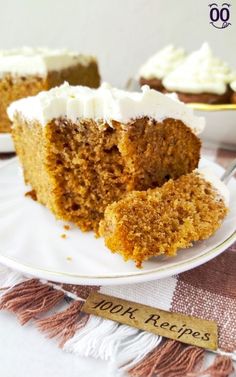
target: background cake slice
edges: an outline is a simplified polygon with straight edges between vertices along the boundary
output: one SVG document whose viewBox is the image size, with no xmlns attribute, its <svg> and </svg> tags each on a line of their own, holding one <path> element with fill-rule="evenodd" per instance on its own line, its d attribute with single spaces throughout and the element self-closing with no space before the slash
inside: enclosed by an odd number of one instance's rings
<svg viewBox="0 0 236 377">
<path fill-rule="evenodd" d="M 59 85 L 66 81 L 73 85 L 84 85 L 95 88 L 99 86 L 100 80 L 97 61 L 94 57 L 82 55 L 75 52 L 64 50 L 51 50 L 43 48 L 24 48 L 5 51 L 0 51 L 0 132 L 10 132 L 10 128 L 11 124 L 7 115 L 6 110 L 10 103 L 20 98 L 34 95 L 43 90 L 47 90 L 51 88 Z"/>
<path fill-rule="evenodd" d="M 105 216 L 100 225 L 100 233 L 105 239 L 105 244 L 111 251 L 120 253 L 125 260 L 133 260 L 139 268 L 142 262 L 154 256 L 163 255 L 174 256 L 178 249 L 190 247 L 194 241 L 202 240 L 208 238 L 218 229 L 227 213 L 229 195 L 227 187 L 216 177 L 210 172 L 206 170 L 201 172 L 195 171 L 181 177 L 176 180 L 170 180 L 160 188 L 149 190 L 142 192 L 133 192 L 126 195 L 123 199 L 108 206 L 105 211 Z"/>
<path fill-rule="evenodd" d="M 144 65 L 140 68 L 138 76 L 139 76 L 139 82 L 141 86 L 147 84 L 152 88 L 161 91 L 165 90 L 163 84 L 163 80 L 165 76 L 175 69 L 178 65 L 182 63 L 185 58 L 185 52 L 183 48 L 177 48 L 172 45 L 169 45 L 159 51 L 154 55 L 150 57 Z"/>
<path fill-rule="evenodd" d="M 58 218 L 74 222 L 83 230 L 97 229 L 107 205 L 120 198 L 127 192 L 134 190 L 143 190 L 160 186 L 170 178 L 175 179 L 182 175 L 190 172 L 198 166 L 201 144 L 197 134 L 204 128 L 204 119 L 195 116 L 192 110 L 177 100 L 145 87 L 141 93 L 128 92 L 103 86 L 98 89 L 91 89 L 79 86 L 75 87 L 65 84 L 47 92 L 43 92 L 34 97 L 31 97 L 14 102 L 8 109 L 8 113 L 13 123 L 13 137 L 17 153 L 23 166 L 25 181 L 31 185 L 39 201 L 53 211 Z"/>
<path fill-rule="evenodd" d="M 232 70 L 225 62 L 214 56 L 210 47 L 207 43 L 204 43 L 199 50 L 193 52 L 179 65 L 163 79 L 163 85 L 166 90 L 170 92 L 176 92 L 180 100 L 186 103 L 206 103 L 211 104 L 230 103 L 231 90 L 229 84 L 232 74 Z"/>
</svg>

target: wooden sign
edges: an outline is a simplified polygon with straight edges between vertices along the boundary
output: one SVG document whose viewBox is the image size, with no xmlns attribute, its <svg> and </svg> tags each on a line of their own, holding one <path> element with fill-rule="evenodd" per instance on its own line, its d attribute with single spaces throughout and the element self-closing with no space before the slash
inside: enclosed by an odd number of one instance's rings
<svg viewBox="0 0 236 377">
<path fill-rule="evenodd" d="M 92 314 L 121 323 L 165 337 L 189 344 L 212 350 L 216 350 L 218 337 L 217 328 L 217 324 L 213 321 L 205 320 L 177 313 L 170 312 L 137 303 L 106 295 L 96 292 L 91 292 L 81 311 Z"/>
</svg>

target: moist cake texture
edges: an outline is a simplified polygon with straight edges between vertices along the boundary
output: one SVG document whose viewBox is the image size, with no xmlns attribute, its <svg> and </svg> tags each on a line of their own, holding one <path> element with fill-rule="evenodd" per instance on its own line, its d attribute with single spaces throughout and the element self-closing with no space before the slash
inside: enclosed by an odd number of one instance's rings
<svg viewBox="0 0 236 377">
<path fill-rule="evenodd" d="M 121 198 L 124 194 L 133 190 L 144 190 L 161 185 L 171 178 L 175 179 L 182 175 L 190 172 L 198 166 L 201 144 L 197 135 L 203 128 L 205 122 L 202 118 L 194 116 L 193 111 L 180 102 L 146 87 L 142 93 L 132 93 L 110 88 L 105 85 L 98 89 L 91 89 L 79 86 L 75 87 L 65 84 L 60 87 L 14 103 L 8 108 L 8 113 L 13 122 L 12 132 L 17 153 L 23 167 L 25 180 L 33 189 L 39 202 L 47 206 L 58 218 L 73 222 L 85 231 L 93 229 L 97 231 L 107 205 Z"/>
<path fill-rule="evenodd" d="M 151 257 L 160 255 L 175 256 L 178 249 L 190 247 L 194 241 L 202 240 L 208 238 L 218 229 L 227 213 L 228 193 L 227 188 L 215 177 L 208 173 L 204 175 L 196 171 L 181 177 L 176 180 L 170 180 L 160 188 L 152 189 L 142 192 L 135 191 L 128 194 L 118 202 L 114 202 L 106 208 L 104 218 L 101 222 L 99 230 L 101 236 L 105 237 L 105 244 L 112 252 L 116 252 L 121 254 L 125 260 L 133 260 L 137 267 L 141 267 L 143 262 Z"/>
<path fill-rule="evenodd" d="M 51 50 L 39 48 L 36 49 L 26 48 L 6 51 L 0 51 L 0 132 L 10 132 L 11 123 L 7 115 L 6 110 L 10 103 L 18 99 L 35 95 L 41 91 L 46 90 L 59 85 L 66 81 L 73 85 L 85 85 L 94 88 L 98 87 L 100 83 L 100 78 L 97 63 L 95 57 L 80 55 L 77 53 L 65 50 Z"/>
</svg>

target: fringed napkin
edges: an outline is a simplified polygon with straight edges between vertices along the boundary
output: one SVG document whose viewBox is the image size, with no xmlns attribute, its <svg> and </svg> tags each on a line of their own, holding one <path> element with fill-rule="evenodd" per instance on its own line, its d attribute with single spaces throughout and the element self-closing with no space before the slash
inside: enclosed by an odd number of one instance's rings
<svg viewBox="0 0 236 377">
<path fill-rule="evenodd" d="M 4 267 L 0 270 L 0 308 L 15 313 L 22 325 L 32 321 L 38 329 L 50 338 L 58 338 L 58 344 L 64 350 L 82 356 L 90 356 L 108 361 L 110 368 L 110 376 L 114 377 L 124 372 L 133 377 L 149 377 L 153 376 L 164 377 L 204 376 L 225 377 L 234 375 L 232 360 L 236 360 L 236 243 L 225 252 L 205 265 L 173 277 L 151 282 L 123 286 L 108 286 L 100 287 L 67 285 L 27 278 Z M 213 364 L 204 370 L 203 365 L 205 350 L 196 347 L 183 345 L 179 342 L 165 339 L 159 336 L 108 320 L 98 317 L 81 313 L 81 306 L 92 290 L 145 304 L 162 309 L 186 314 L 216 321 L 219 327 L 219 348 L 215 357 Z"/>
</svg>

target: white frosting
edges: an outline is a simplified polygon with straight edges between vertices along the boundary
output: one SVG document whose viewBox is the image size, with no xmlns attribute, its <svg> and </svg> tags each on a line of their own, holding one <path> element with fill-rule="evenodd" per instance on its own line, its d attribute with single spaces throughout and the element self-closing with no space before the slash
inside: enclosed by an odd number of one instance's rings
<svg viewBox="0 0 236 377">
<path fill-rule="evenodd" d="M 203 168 L 205 169 L 197 170 L 204 179 L 212 185 L 219 194 L 221 198 L 223 198 L 224 201 L 226 206 L 228 207 L 229 206 L 229 202 L 230 196 L 229 191 L 226 185 L 213 173 L 211 169 L 207 168 Z"/>
<path fill-rule="evenodd" d="M 0 77 L 7 73 L 14 75 L 33 75 L 46 76 L 49 71 L 64 69 L 79 63 L 83 65 L 88 65 L 90 62 L 95 60 L 95 58 L 90 56 L 81 55 L 76 52 L 70 51 L 63 49 L 59 50 L 52 50 L 45 48 L 34 48 L 24 47 L 20 49 L 14 49 L 6 51 L 0 51 Z"/>
<path fill-rule="evenodd" d="M 205 122 L 204 118 L 195 116 L 193 110 L 171 96 L 165 95 L 151 89 L 147 86 L 142 86 L 142 92 L 129 92 L 113 88 L 104 83 L 99 89 L 91 89 L 87 87 L 79 86 L 70 86 L 67 82 L 59 87 L 54 88 L 48 91 L 44 91 L 33 97 L 24 98 L 14 102 L 8 107 L 8 115 L 12 121 L 15 113 L 21 113 L 26 120 L 37 120 L 44 126 L 53 119 L 61 117 L 65 117 L 73 122 L 77 122 L 80 118 L 87 118 L 97 120 L 102 120 L 110 123 L 111 119 L 122 123 L 126 123 L 130 120 L 146 116 L 161 122 L 164 118 L 172 118 L 181 120 L 184 124 L 188 126 L 197 134 L 203 130 Z"/>
<path fill-rule="evenodd" d="M 191 93 L 213 93 L 221 95 L 226 91 L 231 75 L 231 70 L 227 64 L 219 59 L 213 56 L 212 52 L 208 44 L 204 43 L 200 49 L 191 54 L 174 70 L 163 79 L 163 86 L 170 91 L 177 91 Z"/>
<path fill-rule="evenodd" d="M 184 49 L 180 48 L 176 48 L 172 45 L 168 45 L 153 56 L 149 58 L 149 59 L 140 69 L 139 73 L 139 77 L 142 77 L 148 79 L 156 78 L 161 79 L 178 66 L 182 62 L 185 57 L 185 53 Z"/>
</svg>

